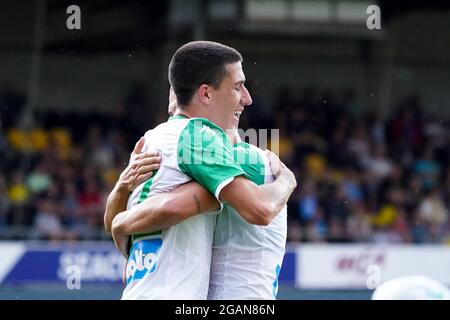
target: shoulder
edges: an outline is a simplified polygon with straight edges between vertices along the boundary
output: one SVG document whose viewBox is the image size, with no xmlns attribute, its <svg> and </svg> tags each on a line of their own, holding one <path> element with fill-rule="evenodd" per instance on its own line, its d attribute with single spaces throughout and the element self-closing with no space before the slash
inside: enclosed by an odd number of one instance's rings
<svg viewBox="0 0 450 320">
<path fill-rule="evenodd" d="M 145 139 L 146 138 L 151 136 L 154 130 L 155 129 L 149 129 L 151 130 L 147 130 L 144 134 Z"/>
<path fill-rule="evenodd" d="M 186 127 L 196 133 L 200 133 L 210 135 L 219 135 L 221 136 L 225 134 L 225 133 L 222 128 L 205 118 L 190 118 L 192 119 L 188 119 L 188 122 Z"/>
<path fill-rule="evenodd" d="M 262 149 L 255 145 L 242 141 L 234 146 L 235 149 L 239 149 L 240 148 L 247 151 L 250 155 L 254 155 L 255 156 L 263 162 L 268 161 L 268 159 L 265 153 Z"/>
<path fill-rule="evenodd" d="M 192 146 L 198 145 L 200 144 L 204 147 L 216 145 L 225 146 L 231 148 L 231 144 L 228 139 L 224 131 L 218 126 L 212 122 L 207 119 L 203 118 L 192 118 L 188 120 L 185 126 L 184 126 L 180 136 L 180 141 L 184 144 L 188 143 Z"/>
</svg>

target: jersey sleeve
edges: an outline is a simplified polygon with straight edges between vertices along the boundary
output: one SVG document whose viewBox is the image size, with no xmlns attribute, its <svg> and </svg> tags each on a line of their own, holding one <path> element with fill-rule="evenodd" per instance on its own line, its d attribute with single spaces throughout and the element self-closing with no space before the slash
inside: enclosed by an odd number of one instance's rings
<svg viewBox="0 0 450 320">
<path fill-rule="evenodd" d="M 235 161 L 233 157 L 233 150 L 231 145 L 222 129 L 206 119 L 200 118 L 191 119 L 179 137 L 177 159 L 180 170 L 201 185 L 217 198 L 222 207 L 222 203 L 219 197 L 221 190 L 232 181 L 237 176 L 243 175 L 249 178 L 244 171 Z"/>
<path fill-rule="evenodd" d="M 265 176 L 266 166 L 263 158 L 264 154 L 263 151 L 256 147 L 245 142 L 239 142 L 233 146 L 234 156 L 235 160 L 245 172 L 251 181 L 257 185 L 261 185 L 265 183 Z"/>
</svg>

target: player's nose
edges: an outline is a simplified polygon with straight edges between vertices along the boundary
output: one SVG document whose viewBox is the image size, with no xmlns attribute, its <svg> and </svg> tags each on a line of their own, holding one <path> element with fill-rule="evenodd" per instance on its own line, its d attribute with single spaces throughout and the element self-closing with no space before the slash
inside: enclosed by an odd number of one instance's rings
<svg viewBox="0 0 450 320">
<path fill-rule="evenodd" d="M 243 86 L 243 94 L 241 100 L 241 104 L 244 106 L 248 106 L 252 104 L 252 100 L 251 96 L 249 92 L 245 86 Z"/>
</svg>

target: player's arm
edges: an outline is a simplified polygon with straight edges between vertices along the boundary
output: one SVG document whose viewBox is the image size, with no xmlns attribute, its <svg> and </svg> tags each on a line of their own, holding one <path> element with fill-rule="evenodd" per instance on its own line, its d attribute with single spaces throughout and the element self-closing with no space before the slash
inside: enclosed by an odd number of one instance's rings
<svg viewBox="0 0 450 320">
<path fill-rule="evenodd" d="M 293 174 L 274 154 L 269 152 L 269 158 L 271 162 L 272 170 L 276 178 L 274 183 L 259 186 L 250 181 L 245 172 L 235 159 L 231 145 L 223 130 L 207 120 L 203 119 L 196 119 L 189 122 L 178 144 L 178 164 L 181 170 L 208 190 L 218 199 L 229 204 L 250 224 L 263 225 L 268 225 L 273 218 L 281 211 L 296 186 L 296 181 Z"/>
<path fill-rule="evenodd" d="M 148 233 L 168 228 L 177 224 L 189 218 L 202 213 L 214 211 L 220 207 L 218 201 L 204 188 L 196 182 L 192 181 L 169 192 L 151 196 L 139 204 L 126 211 L 119 213 L 114 219 L 112 223 L 112 232 L 114 236 L 119 236 L 140 233 Z"/>
<path fill-rule="evenodd" d="M 207 190 L 197 183 L 192 181 L 177 188 L 171 192 L 158 194 L 150 197 L 129 209 L 118 213 L 113 219 L 111 229 L 112 237 L 116 246 L 125 258 L 128 258 L 128 236 L 132 234 L 143 233 L 149 233 L 168 228 L 198 214 L 213 211 L 220 207 L 218 201 Z"/>
<path fill-rule="evenodd" d="M 296 180 L 294 175 L 279 159 L 276 155 L 269 151 L 267 151 L 271 164 L 272 170 L 276 178 L 274 182 L 258 186 L 246 178 L 242 176 L 235 177 L 234 180 L 223 188 L 220 193 L 220 199 L 228 203 L 249 223 L 259 225 L 268 225 L 271 221 L 282 209 L 286 204 L 291 194 L 297 186 Z"/>
<path fill-rule="evenodd" d="M 128 210 L 119 213 L 112 222 L 112 233 L 115 240 L 127 235 L 139 233 L 148 233 L 168 228 L 198 214 L 215 210 L 219 207 L 218 201 L 204 188 L 196 182 L 192 181 L 169 192 L 151 196 L 141 203 Z M 234 198 L 229 203 L 236 209 L 247 222 L 259 225 L 267 225 L 286 203 L 292 191 L 295 187 L 295 179 L 292 174 L 276 156 L 270 153 L 269 156 L 273 170 L 277 178 L 274 183 L 258 187 L 247 179 L 242 177 L 235 178 L 234 186 L 227 191 L 225 197 Z M 259 199 L 255 205 L 253 201 L 249 200 L 248 194 L 254 195 L 250 198 Z M 125 246 L 117 240 L 116 244 L 119 248 Z M 240 204 L 246 202 L 248 206 Z"/>
<path fill-rule="evenodd" d="M 129 164 L 121 174 L 114 188 L 108 197 L 105 210 L 104 219 L 105 230 L 109 233 L 111 233 L 111 227 L 112 221 L 117 214 L 125 210 L 130 192 L 132 192 L 138 185 L 147 180 L 153 175 L 153 171 L 157 169 L 162 158 L 156 153 L 141 153 L 145 141 L 143 136 L 136 144 L 132 154 L 131 155 L 131 159 Z"/>
</svg>

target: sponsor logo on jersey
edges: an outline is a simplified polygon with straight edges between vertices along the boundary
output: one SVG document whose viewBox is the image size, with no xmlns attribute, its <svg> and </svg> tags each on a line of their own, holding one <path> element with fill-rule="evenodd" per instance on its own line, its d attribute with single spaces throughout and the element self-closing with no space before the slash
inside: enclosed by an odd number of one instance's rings
<svg viewBox="0 0 450 320">
<path fill-rule="evenodd" d="M 275 280 L 273 284 L 273 291 L 272 293 L 275 300 L 278 292 L 278 279 L 281 268 L 281 266 L 279 265 L 277 265 L 275 270 L 275 274 L 276 274 Z"/>
<path fill-rule="evenodd" d="M 127 264 L 126 273 L 127 285 L 132 281 L 139 280 L 145 276 L 154 272 L 157 266 L 157 261 L 158 255 L 163 243 L 162 239 L 158 238 L 152 239 L 145 239 L 137 241 L 133 244 Z"/>
</svg>

